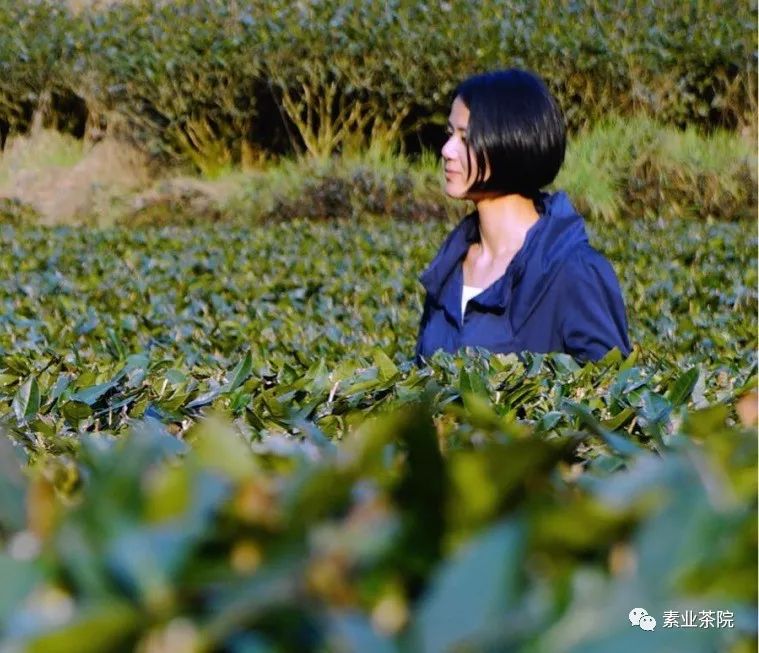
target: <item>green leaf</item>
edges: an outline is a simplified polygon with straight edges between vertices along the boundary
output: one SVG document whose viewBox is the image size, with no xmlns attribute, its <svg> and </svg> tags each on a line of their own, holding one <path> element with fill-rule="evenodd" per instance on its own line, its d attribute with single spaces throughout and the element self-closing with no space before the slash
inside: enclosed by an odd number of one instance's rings
<svg viewBox="0 0 759 653">
<path fill-rule="evenodd" d="M 9 385 L 16 382 L 20 376 L 16 374 L 8 374 L 2 373 L 4 374 L 0 374 L 0 387 Z"/>
<path fill-rule="evenodd" d="M 229 423 L 214 417 L 205 419 L 187 435 L 192 444 L 192 448 L 197 459 L 203 466 L 219 471 L 236 480 L 242 480 L 250 477 L 257 469 L 251 449 L 233 429 Z"/>
<path fill-rule="evenodd" d="M 522 437 L 528 435 L 529 431 L 517 423 L 510 412 L 503 416 L 496 413 L 496 406 L 486 397 L 468 392 L 464 392 L 461 397 L 465 411 L 462 414 L 468 422 L 475 426 L 492 432 L 494 430 L 513 437 Z"/>
<path fill-rule="evenodd" d="M 182 384 L 186 382 L 188 378 L 181 370 L 175 369 L 168 369 L 165 373 L 165 377 L 169 383 L 176 386 Z"/>
<path fill-rule="evenodd" d="M 53 404 L 56 400 L 60 398 L 63 393 L 69 385 L 71 381 L 71 376 L 66 374 L 62 374 L 57 380 L 55 384 L 49 394 L 48 399 L 49 404 Z"/>
<path fill-rule="evenodd" d="M 29 377 L 25 383 L 19 388 L 14 397 L 12 404 L 13 410 L 19 422 L 33 415 L 36 415 L 39 410 L 40 404 L 40 395 L 37 380 L 33 377 Z"/>
<path fill-rule="evenodd" d="M 708 439 L 717 436 L 721 436 L 725 429 L 726 423 L 729 413 L 729 408 L 724 405 L 717 405 L 697 411 L 688 414 L 683 425 L 683 432 L 701 439 Z"/>
<path fill-rule="evenodd" d="M 359 613 L 347 613 L 343 612 L 332 616 L 329 621 L 329 643 L 328 650 L 341 651 L 352 651 L 364 653 L 397 653 L 398 649 L 392 641 L 379 635 L 365 617 Z"/>
<path fill-rule="evenodd" d="M 465 645 L 476 648 L 477 637 L 486 635 L 488 629 L 499 623 L 507 612 L 519 604 L 525 534 L 519 522 L 507 521 L 496 525 L 466 545 L 464 549 L 441 566 L 432 579 L 429 590 L 420 605 L 414 631 L 415 649 L 421 653 L 435 653 L 454 650 Z"/>
<path fill-rule="evenodd" d="M 605 429 L 591 413 L 587 407 L 565 399 L 561 404 L 566 410 L 580 419 L 581 423 L 585 426 L 593 433 L 599 437 L 614 451 L 623 456 L 633 456 L 642 453 L 642 449 L 626 438 Z"/>
<path fill-rule="evenodd" d="M 559 411 L 549 411 L 544 414 L 537 422 L 535 425 L 535 430 L 539 432 L 543 432 L 552 430 L 559 424 L 564 417 L 563 413 Z"/>
<path fill-rule="evenodd" d="M 649 424 L 662 423 L 669 417 L 672 407 L 670 403 L 667 399 L 656 393 L 649 391 L 645 391 L 642 396 L 642 404 L 639 410 L 639 415 Z"/>
<path fill-rule="evenodd" d="M 108 381 L 110 382 L 95 385 L 79 390 L 71 395 L 70 400 L 80 402 L 91 406 L 97 402 L 102 396 L 117 385 L 117 381 Z"/>
<path fill-rule="evenodd" d="M 619 412 L 618 414 L 611 418 L 602 422 L 602 425 L 607 429 L 614 431 L 618 429 L 635 414 L 635 409 L 630 407 L 626 407 Z"/>
<path fill-rule="evenodd" d="M 0 430 L 0 530 L 6 533 L 23 530 L 26 524 L 26 499 L 28 482 L 23 473 L 22 468 L 26 462 L 23 450 L 19 447 L 15 447 L 5 433 Z"/>
<path fill-rule="evenodd" d="M 126 365 L 120 373 L 119 377 L 133 372 L 140 369 L 146 370 L 149 366 L 150 362 L 150 358 L 147 354 L 142 353 L 130 355 L 127 359 Z"/>
<path fill-rule="evenodd" d="M 105 555 L 109 570 L 126 586 L 141 597 L 143 604 L 160 606 L 171 602 L 173 587 L 178 581 L 177 574 L 188 558 L 192 548 L 203 535 L 207 527 L 207 520 L 196 519 L 191 524 L 186 520 L 175 520 L 166 524 L 147 527 L 138 527 L 127 529 L 109 543 Z"/>
<path fill-rule="evenodd" d="M 559 374 L 571 374 L 583 368 L 576 362 L 574 358 L 568 354 L 556 353 L 551 358 L 554 367 Z M 600 362 L 607 365 L 617 361 L 619 358 L 619 352 L 615 348 L 608 353 Z M 617 355 L 614 357 L 615 351 Z"/>
<path fill-rule="evenodd" d="M 384 381 L 387 381 L 395 377 L 398 373 L 398 368 L 382 349 L 375 348 L 373 352 L 373 359 L 374 363 L 379 369 L 379 378 Z"/>
<path fill-rule="evenodd" d="M 614 347 L 598 361 L 598 365 L 609 366 L 622 363 L 623 359 L 620 350 L 616 347 Z"/>
<path fill-rule="evenodd" d="M 67 401 L 61 408 L 61 412 L 68 421 L 76 425 L 82 420 L 92 415 L 92 409 L 87 404 L 75 401 Z"/>
<path fill-rule="evenodd" d="M 291 606 L 299 600 L 301 590 L 298 578 L 303 573 L 302 562 L 296 559 L 283 558 L 276 563 L 257 570 L 255 574 L 241 583 L 235 584 L 220 595 L 214 606 L 214 610 L 207 621 L 205 631 L 208 650 L 219 650 L 221 644 L 233 633 L 243 632 L 246 624 L 264 614 L 282 606 Z"/>
<path fill-rule="evenodd" d="M 488 392 L 487 383 L 483 375 L 473 370 L 462 369 L 459 382 L 459 390 L 461 394 L 468 393 L 488 397 Z"/>
<path fill-rule="evenodd" d="M 76 615 L 72 621 L 59 628 L 31 638 L 23 649 L 29 653 L 68 653 L 73 650 L 82 653 L 108 653 L 116 649 L 137 627 L 140 622 L 140 615 L 128 604 L 110 601 L 99 603 L 83 610 Z"/>
<path fill-rule="evenodd" d="M 216 398 L 220 396 L 222 389 L 221 387 L 216 387 L 204 393 L 199 395 L 194 399 L 185 405 L 185 409 L 190 409 L 202 407 L 212 403 Z"/>
<path fill-rule="evenodd" d="M 0 619 L 5 621 L 8 616 L 21 605 L 33 589 L 43 578 L 42 571 L 39 566 L 31 562 L 19 561 L 4 553 L 0 553 L 0 576 L 4 580 L 0 585 Z"/>
<path fill-rule="evenodd" d="M 250 351 L 248 351 L 240 362 L 236 366 L 232 372 L 230 380 L 221 388 L 220 393 L 231 393 L 236 389 L 250 376 L 252 369 L 252 357 Z"/>
<path fill-rule="evenodd" d="M 676 407 L 685 403 L 691 395 L 698 381 L 700 372 L 699 367 L 694 367 L 684 373 L 673 383 L 669 387 L 667 391 L 666 396 L 672 406 Z"/>
<path fill-rule="evenodd" d="M 393 418 L 384 418 L 385 425 L 395 424 L 394 431 L 398 442 L 405 452 L 405 464 L 400 471 L 395 497 L 401 510 L 404 527 L 397 540 L 398 554 L 402 559 L 398 564 L 407 565 L 412 569 L 412 574 L 416 577 L 433 562 L 439 554 L 440 546 L 444 531 L 444 511 L 446 495 L 446 473 L 444 460 L 441 454 L 434 425 L 427 404 L 417 404 L 403 407 Z"/>
<path fill-rule="evenodd" d="M 631 369 L 638 363 L 639 355 L 639 350 L 636 345 L 632 350 L 630 354 L 624 361 L 621 365 L 619 369 L 620 372 L 625 371 Z"/>
<path fill-rule="evenodd" d="M 278 399 L 271 391 L 263 391 L 260 396 L 264 404 L 273 418 L 278 419 L 284 418 L 287 414 L 287 410 Z"/>
</svg>

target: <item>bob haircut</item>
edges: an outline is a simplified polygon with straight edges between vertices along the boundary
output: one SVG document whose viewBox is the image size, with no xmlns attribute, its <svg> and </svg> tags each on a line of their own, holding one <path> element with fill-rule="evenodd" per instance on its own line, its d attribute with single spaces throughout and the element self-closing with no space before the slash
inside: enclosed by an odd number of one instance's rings
<svg viewBox="0 0 759 653">
<path fill-rule="evenodd" d="M 564 160 L 566 144 L 566 131 L 563 115 L 557 102 L 541 79 L 531 72 L 515 69 L 484 73 L 468 78 L 455 89 L 454 98 L 459 97 L 469 110 L 468 142 L 477 162 L 477 175 L 469 190 L 502 194 L 519 194 L 539 202 L 541 189 L 554 180 Z M 471 171 L 471 158 L 468 150 L 467 163 Z M 486 166 L 489 166 L 490 176 L 485 180 Z"/>
</svg>

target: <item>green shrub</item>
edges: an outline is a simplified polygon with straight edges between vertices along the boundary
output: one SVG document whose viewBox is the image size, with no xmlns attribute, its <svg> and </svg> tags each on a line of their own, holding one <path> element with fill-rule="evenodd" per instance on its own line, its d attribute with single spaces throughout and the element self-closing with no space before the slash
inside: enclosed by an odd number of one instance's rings
<svg viewBox="0 0 759 653">
<path fill-rule="evenodd" d="M 683 127 L 687 124 L 733 127 L 738 125 L 751 126 L 756 121 L 756 54 L 756 6 L 738 6 L 726 0 L 715 0 L 711 2 L 693 2 L 675 3 L 664 11 L 655 3 L 637 6 L 621 3 L 616 24 L 621 52 L 628 60 L 628 76 L 633 82 L 635 105 L 643 107 L 658 120 Z"/>
<path fill-rule="evenodd" d="M 256 115 L 255 89 L 260 77 L 260 57 L 257 32 L 249 11 L 230 4 L 206 0 L 183 0 L 161 3 L 144 0 L 136 3 L 118 3 L 83 14 L 86 43 L 76 64 L 81 73 L 75 77 L 76 88 L 94 112 L 104 114 L 119 134 L 134 141 L 153 155 L 166 157 L 173 162 L 188 160 L 206 174 L 211 174 L 244 158 Z"/>
<path fill-rule="evenodd" d="M 3 576 L 0 627 L 5 647 L 45 651 L 79 649 L 85 628 L 87 650 L 321 651 L 328 650 L 440 651 L 465 643 L 479 650 L 526 650 L 549 653 L 638 649 L 640 636 L 669 638 L 662 647 L 699 653 L 749 650 L 755 638 L 756 570 L 756 379 L 757 277 L 755 233 L 742 222 L 632 220 L 591 227 L 590 241 L 613 261 L 625 296 L 634 350 L 626 360 L 617 352 L 581 367 L 566 354 L 507 356 L 472 350 L 456 356 L 439 353 L 422 369 L 411 362 L 423 291 L 417 279 L 451 225 L 443 222 L 362 221 L 322 223 L 296 219 L 279 224 L 150 229 L 49 229 L 0 225 L 0 268 L 14 271 L 0 280 L 0 570 Z M 730 610 L 735 628 L 630 630 L 630 606 L 643 606 L 659 619 L 665 610 Z"/>
<path fill-rule="evenodd" d="M 33 116 L 36 111 L 41 126 L 56 126 L 57 116 L 51 115 L 53 95 L 70 93 L 65 74 L 66 65 L 71 61 L 73 45 L 74 20 L 63 3 L 46 0 L 32 0 L 21 2 L 14 0 L 0 0 L 0 122 L 5 122 L 10 132 L 23 133 L 31 126 Z"/>
<path fill-rule="evenodd" d="M 0 198 L 0 224 L 7 224 L 19 227 L 33 225 L 39 223 L 40 217 L 36 211 L 30 206 L 15 199 L 4 198 Z"/>
<path fill-rule="evenodd" d="M 94 359 L 121 361 L 131 352 L 152 349 L 163 358 L 201 365 L 235 365 L 241 349 L 255 342 L 254 362 L 278 369 L 312 364 L 319 357 L 355 362 L 356 357 L 369 355 L 379 345 L 399 363 L 413 352 L 420 313 L 422 287 L 417 278 L 434 255 L 453 221 L 408 222 L 386 219 L 319 222 L 298 219 L 272 224 L 210 224 L 193 228 L 115 229 L 32 228 L 0 230 L 0 267 L 16 272 L 0 284 L 0 302 L 7 308 L 0 321 L 0 357 L 26 353 L 35 361 L 49 348 L 70 352 L 59 371 L 81 374 Z M 756 238 L 747 222 L 629 219 L 615 223 L 590 225 L 591 243 L 608 256 L 618 274 L 628 310 L 631 339 L 648 355 L 668 358 L 684 369 L 710 360 L 708 383 L 717 383 L 719 365 L 733 377 L 756 362 Z"/>
<path fill-rule="evenodd" d="M 17 130 L 26 126 L 34 109 L 44 108 L 56 94 L 85 100 L 91 126 L 104 122 L 151 153 L 216 174 L 233 162 L 255 160 L 265 147 L 282 147 L 287 133 L 290 150 L 320 157 L 371 148 L 395 151 L 434 125 L 444 125 L 452 90 L 460 80 L 476 71 L 513 66 L 529 67 L 542 75 L 560 100 L 572 131 L 588 128 L 611 112 L 622 115 L 645 114 L 680 128 L 690 124 L 705 128 L 754 126 L 756 113 L 755 9 L 719 0 L 674 5 L 663 12 L 656 2 L 631 4 L 620 0 L 604 0 L 590 4 L 543 0 L 529 5 L 511 0 L 450 0 L 434 7 L 421 0 L 406 2 L 333 0 L 299 3 L 271 0 L 221 3 L 210 0 L 181 0 L 158 3 L 147 0 L 94 6 L 73 15 L 53 0 L 19 3 L 6 2 L 0 41 L 3 81 L 0 90 L 0 118 Z"/>
<path fill-rule="evenodd" d="M 697 218 L 716 217 L 730 219 L 748 218 L 754 215 L 756 202 L 756 166 L 752 148 L 747 139 L 721 129 L 707 135 L 692 127 L 682 132 L 645 117 L 629 119 L 616 116 L 608 116 L 591 128 L 570 138 L 565 162 L 554 186 L 568 190 L 583 214 L 607 221 L 645 216 Z"/>
<path fill-rule="evenodd" d="M 76 649 L 86 627 L 88 651 L 163 650 L 314 652 L 326 650 L 445 651 L 464 643 L 475 650 L 522 650 L 575 653 L 587 650 L 636 650 L 641 632 L 632 631 L 627 616 L 631 605 L 643 605 L 660 621 L 664 611 L 682 606 L 731 612 L 733 628 L 681 629 L 654 633 L 695 653 L 749 646 L 755 637 L 756 437 L 750 430 L 729 424 L 724 405 L 691 412 L 677 408 L 677 427 L 667 416 L 659 421 L 667 442 L 654 448 L 596 422 L 583 402 L 564 400 L 565 413 L 553 413 L 535 428 L 519 422 L 504 401 L 491 402 L 477 385 L 491 380 L 509 388 L 519 367 L 513 359 L 468 360 L 454 377 L 399 373 L 388 360 L 380 360 L 378 374 L 406 391 L 381 414 L 353 411 L 354 428 L 343 442 L 333 443 L 322 430 L 300 418 L 296 436 L 273 433 L 259 440 L 244 426 L 208 416 L 180 440 L 155 419 L 135 420 L 132 434 L 81 434 L 76 453 L 39 455 L 24 471 L 14 436 L 0 434 L 1 489 L 0 528 L 5 585 L 0 624 L 7 644 L 44 651 Z M 693 386 L 685 374 L 673 383 L 669 398 L 648 392 L 655 411 L 687 399 Z M 588 374 L 566 369 L 558 358 L 554 383 L 569 391 L 584 389 Z M 261 379 L 245 358 L 230 374 L 226 392 Z M 632 369 L 619 371 L 613 391 L 622 402 L 634 395 Z M 330 379 L 316 367 L 299 389 L 327 393 Z M 267 399 L 272 412 L 290 410 L 289 399 Z M 139 377 L 145 363 L 134 358 L 123 373 Z M 588 626 L 589 609 L 599 620 Z"/>
<path fill-rule="evenodd" d="M 720 129 L 708 135 L 694 128 L 681 131 L 644 117 L 622 118 L 609 115 L 592 128 L 570 136 L 565 164 L 553 187 L 567 191 L 581 213 L 593 221 L 613 222 L 649 217 L 741 220 L 756 214 L 756 166 L 750 142 L 740 136 Z M 472 206 L 446 198 L 442 189 L 439 154 L 427 150 L 418 162 L 399 155 L 384 159 L 373 156 L 343 156 L 323 161 L 308 159 L 284 160 L 235 179 L 236 192 L 232 192 L 224 210 L 229 217 L 250 220 L 286 220 L 298 217 L 317 219 L 332 218 L 354 219 L 369 214 L 416 220 L 453 218 Z"/>
<path fill-rule="evenodd" d="M 320 176 L 305 178 L 290 193 L 274 195 L 271 208 L 256 217 L 263 221 L 286 221 L 296 218 L 319 219 L 357 219 L 366 216 L 392 216 L 397 219 L 408 220 L 442 220 L 454 213 L 441 196 L 434 200 L 426 200 L 416 194 L 424 189 L 415 188 L 414 181 L 408 172 L 398 172 L 387 183 L 370 168 L 357 168 L 347 175 L 338 171 Z"/>
<path fill-rule="evenodd" d="M 487 16 L 490 6 L 457 0 L 448 4 L 442 19 L 440 12 L 423 2 L 367 2 L 355 0 L 323 0 L 305 5 L 272 0 L 256 4 L 256 11 L 263 28 L 264 62 L 267 79 L 273 86 L 283 110 L 299 136 L 294 147 L 303 146 L 310 154 L 323 157 L 337 151 L 349 152 L 368 147 L 390 150 L 397 147 L 400 139 L 429 120 L 444 124 L 441 111 L 447 112 L 449 96 L 458 80 L 486 60 L 486 52 L 479 46 L 485 35 L 478 33 L 479 17 Z M 468 17 L 460 22 L 444 20 L 458 13 Z"/>
<path fill-rule="evenodd" d="M 544 0 L 519 10 L 508 3 L 502 19 L 500 56 L 502 62 L 530 67 L 546 78 L 565 111 L 571 128 L 586 127 L 612 112 L 626 114 L 643 112 L 666 124 L 734 127 L 738 125 L 753 125 L 756 113 L 756 79 L 755 37 L 756 9 L 721 0 L 671 4 L 663 11 L 659 2 L 630 3 L 623 0 L 607 0 L 581 5 L 568 1 Z"/>
</svg>

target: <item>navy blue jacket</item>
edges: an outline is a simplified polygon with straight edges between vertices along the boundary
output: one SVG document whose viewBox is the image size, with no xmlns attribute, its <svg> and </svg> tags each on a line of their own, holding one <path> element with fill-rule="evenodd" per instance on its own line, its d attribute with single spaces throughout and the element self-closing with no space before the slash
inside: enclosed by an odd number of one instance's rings
<svg viewBox="0 0 759 653">
<path fill-rule="evenodd" d="M 431 264 L 419 277 L 427 292 L 417 341 L 416 358 L 418 365 L 439 348 L 452 353 L 465 346 L 480 346 L 494 352 L 566 352 L 581 361 L 597 360 L 616 346 L 625 356 L 630 352 L 624 303 L 617 278 L 609 262 L 589 244 L 583 220 L 576 212 L 564 192 L 543 196 L 544 207 L 539 219 L 528 231 L 523 245 L 509 264 L 503 276 L 468 302 L 465 313 L 461 315 L 463 276 L 462 264 L 471 243 L 479 241 L 478 215 L 476 211 L 464 218 L 448 236 Z"/>
</svg>

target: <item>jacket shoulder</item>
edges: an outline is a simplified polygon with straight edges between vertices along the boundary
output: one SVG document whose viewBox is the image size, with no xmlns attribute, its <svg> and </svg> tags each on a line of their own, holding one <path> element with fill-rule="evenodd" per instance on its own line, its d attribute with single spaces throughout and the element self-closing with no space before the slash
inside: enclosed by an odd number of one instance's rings
<svg viewBox="0 0 759 653">
<path fill-rule="evenodd" d="M 619 282 L 611 264 L 602 253 L 588 245 L 580 248 L 566 259 L 560 275 L 559 292 L 560 331 L 566 352 L 581 360 L 597 360 L 615 346 L 626 356 L 630 349 L 627 333 L 626 311 Z"/>
<path fill-rule="evenodd" d="M 616 280 L 616 275 L 612 265 L 605 255 L 586 242 L 580 244 L 571 252 L 566 255 L 560 266 L 561 276 L 564 281 L 578 277 L 599 276 L 605 278 L 609 277 Z"/>
</svg>

